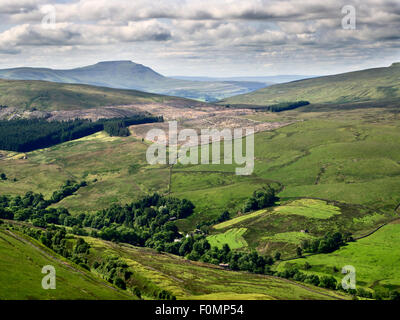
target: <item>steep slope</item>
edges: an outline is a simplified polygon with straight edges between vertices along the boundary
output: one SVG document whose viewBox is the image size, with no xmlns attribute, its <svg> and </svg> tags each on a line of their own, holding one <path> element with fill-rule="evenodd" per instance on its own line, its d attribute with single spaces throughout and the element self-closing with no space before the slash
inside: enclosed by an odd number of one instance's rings
<svg viewBox="0 0 400 320">
<path fill-rule="evenodd" d="M 0 78 L 16 80 L 40 80 L 64 83 L 72 83 L 85 84 L 123 89 L 132 89 L 161 94 L 177 96 L 202 100 L 213 101 L 230 96 L 250 92 L 265 87 L 264 83 L 252 81 L 215 81 L 211 82 L 189 81 L 165 77 L 151 69 L 145 66 L 129 61 L 110 61 L 106 62 L 101 62 L 94 65 L 68 70 L 57 70 L 42 68 L 17 68 L 0 70 Z"/>
<path fill-rule="evenodd" d="M 383 100 L 392 100 L 400 97 L 400 63 L 394 63 L 390 67 L 369 69 L 360 71 L 296 81 L 284 84 L 275 85 L 250 93 L 229 98 L 220 102 L 224 104 L 241 104 L 262 105 L 271 104 L 279 102 L 306 100 L 312 103 L 337 104 L 364 102 Z"/>
<path fill-rule="evenodd" d="M 124 299 L 138 299 L 132 295 L 117 289 L 101 279 L 93 276 L 93 275 L 66 262 L 38 242 L 31 242 L 33 239 L 18 234 L 14 231 L 0 229 L 0 283 L 2 284 L 0 290 L 0 299 L 14 300 L 15 299 L 21 300 L 74 299 L 86 300 L 87 299 L 103 300 Z M 53 265 L 56 271 L 56 290 L 44 290 L 41 285 L 42 280 L 45 275 L 41 273 L 42 268 L 47 265 Z"/>
</svg>

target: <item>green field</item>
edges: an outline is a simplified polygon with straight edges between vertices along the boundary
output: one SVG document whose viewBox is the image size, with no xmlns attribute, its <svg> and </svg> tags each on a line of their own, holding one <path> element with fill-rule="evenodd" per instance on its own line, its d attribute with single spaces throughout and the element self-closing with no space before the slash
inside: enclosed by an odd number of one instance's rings
<svg viewBox="0 0 400 320">
<path fill-rule="evenodd" d="M 268 212 L 264 209 L 247 214 L 243 215 L 242 215 L 224 222 L 214 225 L 213 228 L 218 230 L 219 229 L 223 229 L 247 220 L 266 214 Z"/>
<path fill-rule="evenodd" d="M 344 277 L 339 272 L 334 272 L 333 267 L 340 269 L 347 265 L 351 265 L 355 267 L 357 284 L 359 286 L 376 290 L 386 290 L 395 288 L 400 289 L 400 275 L 398 267 L 400 263 L 399 247 L 400 237 L 400 224 L 396 223 L 392 223 L 385 226 L 370 236 L 352 243 L 330 254 L 320 254 L 287 262 L 282 262 L 277 269 L 282 269 L 285 264 L 294 264 L 298 266 L 302 269 L 306 260 L 312 267 L 304 272 L 322 275 L 331 275 L 340 280 Z"/>
<path fill-rule="evenodd" d="M 305 216 L 309 218 L 324 219 L 328 219 L 332 217 L 337 214 L 341 213 L 339 208 L 335 206 L 327 204 L 326 201 L 313 199 L 299 199 L 301 200 L 296 200 L 284 205 L 280 206 L 274 210 L 280 214 L 297 215 Z"/>
<path fill-rule="evenodd" d="M 96 278 L 81 268 L 73 267 L 65 262 L 65 260 L 41 245 L 41 244 L 31 239 L 25 242 L 21 240 L 23 236 L 0 229 L 0 281 L 1 285 L 0 290 L 0 299 L 15 300 L 45 300 L 49 299 L 66 300 L 72 300 L 77 299 L 81 300 L 92 299 L 96 300 L 123 299 L 136 299 L 133 295 L 121 291 L 101 280 Z M 45 275 L 41 273 L 42 268 L 47 265 L 51 265 L 55 267 L 56 273 L 56 289 L 52 289 L 46 290 L 42 288 L 42 280 Z"/>
<path fill-rule="evenodd" d="M 247 244 L 243 237 L 243 234 L 248 230 L 245 228 L 232 228 L 225 232 L 226 233 L 221 233 L 216 235 L 208 236 L 207 239 L 209 242 L 211 246 L 213 246 L 217 247 L 221 249 L 222 248 L 224 244 L 228 244 L 231 249 L 237 249 L 248 246 L 247 245 Z"/>
</svg>

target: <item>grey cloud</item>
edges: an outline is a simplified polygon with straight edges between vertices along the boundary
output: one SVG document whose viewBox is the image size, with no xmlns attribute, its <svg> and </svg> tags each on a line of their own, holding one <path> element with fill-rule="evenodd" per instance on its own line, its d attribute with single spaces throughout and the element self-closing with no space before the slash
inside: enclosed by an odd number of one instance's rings
<svg viewBox="0 0 400 320">
<path fill-rule="evenodd" d="M 49 52 L 57 47 L 77 46 L 81 50 L 94 50 L 101 47 L 101 52 L 115 52 L 119 44 L 130 45 L 140 41 L 140 46 L 136 46 L 135 52 L 142 52 L 146 59 L 153 55 L 167 60 L 182 61 L 189 60 L 198 62 L 205 61 L 230 61 L 233 65 L 237 61 L 266 65 L 274 62 L 284 64 L 288 61 L 307 61 L 310 57 L 324 61 L 334 61 L 341 58 L 350 60 L 356 57 L 369 57 L 390 55 L 390 51 L 398 48 L 400 21 L 400 2 L 392 0 L 282 0 L 265 1 L 261 0 L 155 0 L 151 1 L 145 0 L 83 0 L 70 3 L 56 3 L 58 30 L 48 31 L 40 29 L 40 22 L 43 16 L 39 9 L 43 1 L 18 0 L 25 11 L 18 10 L 18 6 L 10 6 L 0 16 L 15 25 L 0 34 L 0 50 L 3 54 L 29 51 L 29 46 L 54 47 Z M 341 7 L 348 4 L 354 5 L 357 10 L 357 30 L 342 30 L 341 25 Z"/>
<path fill-rule="evenodd" d="M 171 38 L 171 32 L 156 22 L 138 22 L 136 23 L 131 23 L 124 27 L 116 26 L 111 27 L 107 26 L 85 25 L 66 24 L 66 23 L 56 24 L 54 29 L 48 29 L 44 28 L 40 25 L 19 25 L 0 34 L 0 49 L 27 46 L 58 46 L 85 45 L 89 46 L 122 42 L 151 41 L 165 41 Z"/>
</svg>

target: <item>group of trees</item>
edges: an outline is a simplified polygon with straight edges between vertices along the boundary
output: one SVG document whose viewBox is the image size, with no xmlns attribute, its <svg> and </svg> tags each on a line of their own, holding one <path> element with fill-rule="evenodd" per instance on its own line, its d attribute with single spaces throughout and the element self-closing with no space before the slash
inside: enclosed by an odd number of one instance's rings
<svg viewBox="0 0 400 320">
<path fill-rule="evenodd" d="M 301 244 L 302 250 L 313 253 L 329 253 L 335 251 L 348 242 L 353 241 L 353 238 L 351 237 L 351 233 L 347 233 L 343 234 L 339 232 L 329 232 L 320 238 L 312 240 L 303 240 Z"/>
<path fill-rule="evenodd" d="M 266 110 L 265 111 L 275 112 L 279 112 L 296 109 L 297 108 L 311 104 L 307 101 L 298 101 L 296 102 L 284 102 L 277 104 L 271 105 L 264 108 L 262 108 Z"/>
<path fill-rule="evenodd" d="M 138 115 L 133 117 L 120 119 L 105 119 L 99 121 L 104 123 L 104 130 L 111 136 L 129 136 L 130 132 L 128 126 L 146 123 L 163 122 L 163 116 L 157 116 L 156 117 L 150 116 L 146 116 Z"/>
<path fill-rule="evenodd" d="M 269 207 L 274 205 L 277 200 L 280 198 L 276 197 L 275 190 L 269 186 L 267 186 L 262 189 L 254 191 L 253 195 L 246 201 L 244 205 L 243 210 L 245 213 L 248 212 L 265 208 Z"/>
<path fill-rule="evenodd" d="M 67 209 L 63 208 L 48 208 L 51 204 L 59 202 L 64 198 L 72 194 L 80 188 L 87 185 L 85 181 L 78 183 L 68 180 L 60 189 L 54 192 L 49 200 L 46 200 L 41 193 L 34 193 L 30 191 L 23 196 L 17 196 L 13 197 L 5 196 L 0 196 L 0 218 L 13 220 L 23 221 L 30 220 L 34 226 L 41 227 L 45 227 L 49 224 L 54 224 L 70 226 L 77 224 L 77 219 L 71 216 Z"/>
<path fill-rule="evenodd" d="M 258 111 L 280 112 L 284 111 L 291 110 L 304 106 L 308 105 L 311 103 L 308 101 L 296 101 L 292 102 L 283 102 L 271 105 L 264 106 L 246 105 L 241 105 L 241 107 L 251 109 Z M 228 108 L 232 107 L 229 104 L 224 107 Z"/>
<path fill-rule="evenodd" d="M 130 131 L 129 130 L 122 122 L 123 121 L 116 121 L 112 122 L 108 122 L 104 124 L 104 131 L 105 131 L 111 136 L 128 136 L 130 135 Z"/>
<path fill-rule="evenodd" d="M 68 234 L 64 227 L 50 225 L 44 230 L 24 226 L 17 229 L 37 240 L 55 252 L 70 260 L 81 267 L 89 271 L 93 269 L 98 273 L 102 275 L 104 279 L 113 284 L 117 287 L 123 290 L 128 289 L 141 299 L 142 293 L 152 296 L 157 299 L 172 300 L 177 299 L 174 295 L 167 291 L 160 288 L 156 285 L 146 279 L 136 277 L 130 281 L 133 274 L 128 265 L 121 259 L 115 256 L 99 256 L 93 261 L 93 256 L 90 256 L 90 250 L 91 246 L 81 237 L 76 238 Z"/>
<path fill-rule="evenodd" d="M 60 190 L 54 191 L 49 202 L 54 203 L 56 203 L 67 197 L 71 195 L 82 187 L 88 186 L 86 181 L 82 181 L 78 183 L 73 182 L 75 181 L 67 180 L 65 184 L 62 186 Z"/>
<path fill-rule="evenodd" d="M 207 228 L 207 227 L 220 223 L 221 223 L 230 219 L 230 214 L 229 212 L 225 210 L 225 211 L 221 213 L 221 215 L 214 219 L 207 221 L 203 221 L 197 224 L 196 227 L 198 229 L 202 229 L 204 232 Z"/>
<path fill-rule="evenodd" d="M 349 289 L 347 290 L 343 289 L 342 284 L 336 280 L 334 276 L 320 276 L 313 274 L 308 274 L 303 272 L 299 270 L 298 266 L 289 264 L 284 266 L 284 270 L 275 273 L 275 276 L 294 280 L 333 290 L 338 290 L 345 291 L 351 295 L 369 299 L 375 299 L 379 300 L 383 299 L 396 300 L 400 300 L 400 292 L 395 290 L 376 290 L 372 291 L 366 290 L 361 287 L 357 287 L 357 289 Z M 308 270 L 312 267 L 306 262 L 304 266 L 304 270 Z M 338 268 L 334 267 L 334 272 L 339 272 Z"/>
<path fill-rule="evenodd" d="M 157 194 L 146 196 L 137 201 L 125 206 L 115 205 L 94 214 L 87 214 L 83 213 L 72 217 L 66 208 L 46 208 L 53 202 L 60 199 L 83 184 L 74 184 L 68 182 L 58 191 L 54 192 L 50 200 L 45 200 L 42 194 L 28 192 L 23 197 L 19 196 L 12 197 L 0 196 L 0 218 L 24 221 L 29 220 L 37 227 L 46 227 L 48 223 L 73 227 L 75 233 L 83 235 L 87 233 L 81 228 L 88 227 L 96 229 L 91 235 L 107 240 L 119 242 L 124 242 L 140 246 L 149 246 L 155 248 L 159 247 L 161 243 L 172 242 L 177 238 L 181 237 L 176 226 L 171 220 L 178 218 L 185 218 L 193 213 L 194 206 L 189 200 L 161 196 Z"/>
<path fill-rule="evenodd" d="M 146 196 L 128 205 L 123 206 L 115 205 L 94 214 L 88 214 L 82 213 L 72 217 L 66 209 L 58 208 L 46 208 L 47 203 L 41 194 L 29 192 L 25 196 L 12 198 L 4 196 L 0 197 L 0 218 L 13 219 L 22 221 L 29 220 L 36 226 L 45 227 L 49 224 L 62 225 L 72 227 L 74 233 L 85 235 L 86 233 L 83 228 L 88 227 L 95 229 L 90 235 L 111 241 L 129 243 L 134 245 L 150 247 L 162 251 L 184 256 L 190 259 L 213 263 L 228 263 L 232 269 L 261 273 L 265 273 L 267 265 L 273 264 L 272 258 L 259 256 L 256 252 L 246 253 L 232 252 L 226 244 L 222 249 L 211 247 L 204 235 L 195 235 L 184 238 L 179 232 L 173 220 L 190 216 L 193 212 L 194 206 L 189 200 L 166 197 L 156 194 Z M 230 216 L 225 211 L 218 220 L 222 221 Z M 70 187 L 72 183 L 67 183 L 62 190 Z"/>
<path fill-rule="evenodd" d="M 325 288 L 334 290 L 339 289 L 337 281 L 333 276 L 322 276 L 320 277 L 314 274 L 306 274 L 302 272 L 296 267 L 289 267 L 282 271 L 276 272 L 275 275 L 282 278 L 291 279 L 302 282 Z"/>
<path fill-rule="evenodd" d="M 72 261 L 76 264 L 90 271 L 90 267 L 88 265 L 88 255 L 90 246 L 84 239 L 80 238 L 76 239 L 68 235 L 65 228 L 61 228 L 54 226 L 48 226 L 47 230 L 36 229 L 24 227 L 22 231 L 31 237 L 34 238 L 55 252 Z"/>
<path fill-rule="evenodd" d="M 21 152 L 26 152 L 42 148 L 49 147 L 56 144 L 83 137 L 94 133 L 103 130 L 103 125 L 100 123 L 92 122 L 84 120 L 74 120 L 61 122 L 57 121 L 47 121 L 43 119 L 22 119 L 18 120 L 0 121 L 0 149 Z"/>
<path fill-rule="evenodd" d="M 64 142 L 80 138 L 100 131 L 105 130 L 112 135 L 123 136 L 129 135 L 128 125 L 157 122 L 162 122 L 164 118 L 146 115 L 137 115 L 124 119 L 103 119 L 93 122 L 89 120 L 50 121 L 43 119 L 34 119 L 0 120 L 0 149 L 21 152 L 26 152 L 55 145 Z"/>
<path fill-rule="evenodd" d="M 176 300 L 176 297 L 168 291 L 160 288 L 158 286 L 151 282 L 130 271 L 129 266 L 119 257 L 111 255 L 100 261 L 94 261 L 92 267 L 108 281 L 123 290 L 129 289 L 141 299 L 142 292 L 157 299 L 166 300 Z"/>
</svg>

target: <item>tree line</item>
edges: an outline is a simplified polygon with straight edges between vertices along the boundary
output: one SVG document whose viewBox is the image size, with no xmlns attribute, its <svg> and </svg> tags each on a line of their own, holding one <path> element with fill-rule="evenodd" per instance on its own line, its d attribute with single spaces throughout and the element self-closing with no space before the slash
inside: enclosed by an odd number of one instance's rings
<svg viewBox="0 0 400 320">
<path fill-rule="evenodd" d="M 43 195 L 29 192 L 24 196 L 9 197 L 5 196 L 0 196 L 0 218 L 28 221 L 39 227 L 46 227 L 50 224 L 72 227 L 72 232 L 79 235 L 88 235 L 110 241 L 127 243 L 137 246 L 143 246 L 186 257 L 189 259 L 202 261 L 217 264 L 224 263 L 229 264 L 231 269 L 260 273 L 269 272 L 269 266 L 274 262 L 270 256 L 262 257 L 257 252 L 245 253 L 231 251 L 227 244 L 221 249 L 210 246 L 204 234 L 183 236 L 176 226 L 174 220 L 189 217 L 193 212 L 194 206 L 189 200 L 163 196 L 158 194 L 148 195 L 130 204 L 124 205 L 113 205 L 94 214 L 81 213 L 73 216 L 64 208 L 46 208 L 51 203 L 43 199 Z M 84 228 L 94 229 L 89 234 Z M 228 214 L 224 213 L 221 218 L 226 219 Z"/>
<path fill-rule="evenodd" d="M 283 102 L 275 104 L 265 106 L 253 105 L 240 105 L 241 108 L 252 109 L 258 111 L 276 112 L 280 112 L 284 111 L 291 110 L 304 106 L 308 105 L 311 103 L 309 101 L 305 101 L 301 100 L 303 101 L 287 102 Z M 226 108 L 231 108 L 231 105 L 227 104 L 229 105 L 225 105 Z"/>
<path fill-rule="evenodd" d="M 175 220 L 189 217 L 193 213 L 195 206 L 188 200 L 154 194 L 145 196 L 129 204 L 123 205 L 115 204 L 94 214 L 81 213 L 76 215 L 71 215 L 66 208 L 47 208 L 51 201 L 43 199 L 43 195 L 29 192 L 22 197 L 0 196 L 0 218 L 24 221 L 29 221 L 35 225 L 46 229 L 41 232 L 39 239 L 46 245 L 84 267 L 87 263 L 83 254 L 88 247 L 82 242 L 74 251 L 64 252 L 63 246 L 59 247 L 65 237 L 64 232 L 53 234 L 51 230 L 60 226 L 72 227 L 72 233 L 79 235 L 88 235 L 110 241 L 128 243 L 133 245 L 152 248 L 160 252 L 165 252 L 181 256 L 191 260 L 215 264 L 223 264 L 234 270 L 279 276 L 331 289 L 340 289 L 334 277 L 312 275 L 304 273 L 295 268 L 281 271 L 273 271 L 270 266 L 276 261 L 280 260 L 280 254 L 276 254 L 274 258 L 268 255 L 260 255 L 254 250 L 250 252 L 234 251 L 226 244 L 221 248 L 212 247 L 203 233 L 192 233 L 185 236 L 178 231 Z M 326 253 L 334 251 L 351 239 L 350 234 L 335 233 L 328 233 L 323 237 L 301 243 L 304 251 L 319 253 Z M 112 268 L 100 265 L 90 266 L 104 273 L 109 281 L 122 288 L 127 279 L 121 270 L 112 272 Z M 257 205 L 270 205 L 275 196 L 271 189 L 265 189 L 261 192 L 256 192 L 252 198 L 256 199 Z M 213 224 L 229 219 L 229 212 L 224 211 L 219 218 L 212 220 Z M 66 190 L 79 184 L 67 182 L 60 190 Z M 167 299 L 172 298 L 166 293 L 155 290 L 156 294 Z M 60 189 L 54 192 L 51 198 L 59 199 Z M 370 293 L 360 291 L 355 294 L 367 296 Z M 211 225 L 207 222 L 204 226 Z"/>
<path fill-rule="evenodd" d="M 51 146 L 68 141 L 78 139 L 97 132 L 104 130 L 113 136 L 129 136 L 129 131 L 128 126 L 138 124 L 158 122 L 162 122 L 164 118 L 147 115 L 136 115 L 128 118 L 118 119 L 101 119 L 97 121 L 83 120 L 79 119 L 66 121 L 48 121 L 44 119 L 31 119 L 5 120 L 0 120 L 0 149 L 5 150 L 21 152 L 27 152 Z"/>
<path fill-rule="evenodd" d="M 263 110 L 273 112 L 279 112 L 296 109 L 297 108 L 308 105 L 311 103 L 307 101 L 298 101 L 296 102 L 284 102 L 268 106 L 264 107 L 262 107 Z"/>
<path fill-rule="evenodd" d="M 248 199 L 246 201 L 243 208 L 243 212 L 245 212 L 245 213 L 273 206 L 279 199 L 276 195 L 276 191 L 268 185 L 268 186 L 258 190 L 254 191 L 253 195 Z"/>
<path fill-rule="evenodd" d="M 323 237 L 311 240 L 304 240 L 301 242 L 301 246 L 304 251 L 312 253 L 330 253 L 338 249 L 343 246 L 348 242 L 354 241 L 353 240 L 351 233 L 347 232 L 342 234 L 341 232 L 329 232 L 323 236 Z"/>
</svg>

